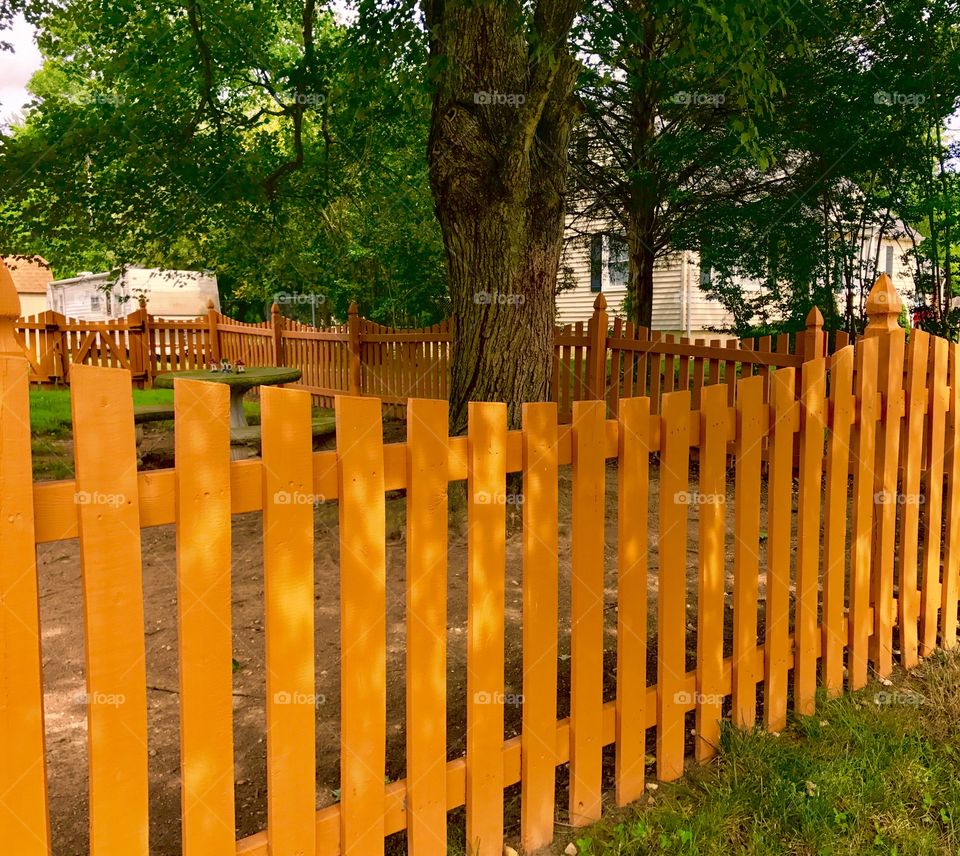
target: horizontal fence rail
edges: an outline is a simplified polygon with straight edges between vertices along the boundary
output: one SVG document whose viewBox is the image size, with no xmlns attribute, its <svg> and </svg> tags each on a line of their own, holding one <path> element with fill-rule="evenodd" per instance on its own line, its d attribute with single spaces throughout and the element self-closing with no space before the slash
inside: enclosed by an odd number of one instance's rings
<svg viewBox="0 0 960 856">
<path fill-rule="evenodd" d="M 35 484 L 31 477 L 27 362 L 20 356 L 0 357 L 0 532 L 6 554 L 0 572 L 0 730 L 16 738 L 0 740 L 0 834 L 12 853 L 45 856 L 50 852 L 43 729 L 36 544 L 78 538 L 83 565 L 91 838 L 95 856 L 146 856 L 150 760 L 145 698 L 141 530 L 160 525 L 176 526 L 183 840 L 191 853 L 383 854 L 385 837 L 401 831 L 416 856 L 447 853 L 448 811 L 465 806 L 467 853 L 500 856 L 505 838 L 504 788 L 521 784 L 519 841 L 528 851 L 550 844 L 556 819 L 577 827 L 601 818 L 604 776 L 611 773 L 620 806 L 638 799 L 647 784 L 646 755 L 655 754 L 657 779 L 676 780 L 690 756 L 705 762 L 717 752 L 722 718 L 739 728 L 783 729 L 789 709 L 812 715 L 820 686 L 830 694 L 863 688 L 871 670 L 881 678 L 957 641 L 960 586 L 960 344 L 886 325 L 896 303 L 875 289 L 868 304 L 872 324 L 857 345 L 738 377 L 733 398 L 721 376 L 694 392 L 688 387 L 637 396 L 621 386 L 614 419 L 600 398 L 573 401 L 571 424 L 561 422 L 561 402 L 527 404 L 521 430 L 508 431 L 503 403 L 471 403 L 466 437 L 447 437 L 447 403 L 426 398 L 406 401 L 407 442 L 384 444 L 378 397 L 337 396 L 335 450 L 311 451 L 310 397 L 305 390 L 267 389 L 263 399 L 263 459 L 230 462 L 228 396 L 222 386 L 180 379 L 175 388 L 176 468 L 137 474 L 128 370 L 78 364 L 72 369 L 76 480 Z M 266 656 L 267 830 L 235 842 L 234 731 L 231 700 L 230 535 L 233 515 L 262 511 Z M 340 522 L 340 792 L 336 804 L 316 809 L 314 497 L 337 503 Z M 406 492 L 406 776 L 386 784 L 386 493 Z M 466 681 L 466 751 L 448 761 L 447 704 L 448 483 L 467 484 Z M 506 591 L 508 478 L 514 472 L 522 485 L 522 644 L 519 653 L 505 648 Z M 561 471 L 570 477 L 569 626 L 558 628 L 560 587 Z M 517 737 L 505 733 L 506 663 L 521 659 L 522 721 Z M 568 716 L 558 717 L 558 631 L 570 634 Z M 616 521 L 614 595 L 604 578 L 605 526 Z M 612 644 L 616 663 L 613 693 L 604 692 Z M 612 640 L 603 619 L 608 605 L 617 607 Z M 103 508 L 77 496 L 120 497 Z M 690 538 L 695 538 L 695 569 L 686 570 Z M 615 746 L 612 768 L 606 769 L 605 746 Z M 604 503 L 611 477 L 615 509 Z M 125 699 L 105 708 L 97 698 Z M 624 354 L 633 339 L 615 339 Z"/>
</svg>

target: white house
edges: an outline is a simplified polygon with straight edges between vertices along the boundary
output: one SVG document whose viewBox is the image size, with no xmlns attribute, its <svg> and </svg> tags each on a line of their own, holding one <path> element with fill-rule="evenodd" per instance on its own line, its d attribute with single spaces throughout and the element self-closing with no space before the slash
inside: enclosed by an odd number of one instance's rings
<svg viewBox="0 0 960 856">
<path fill-rule="evenodd" d="M 594 221 L 585 224 L 582 216 L 568 213 L 566 237 L 560 263 L 559 284 L 556 305 L 558 323 L 566 324 L 589 320 L 597 293 L 604 292 L 609 314 L 623 316 L 622 305 L 627 293 L 628 261 L 626 243 L 606 224 Z M 701 269 L 699 254 L 692 251 L 683 251 L 661 257 L 655 265 L 653 281 L 652 329 L 695 336 L 732 326 L 733 318 L 719 302 L 709 296 L 701 287 L 701 282 L 709 281 L 710 271 Z M 913 246 L 908 227 L 899 220 L 881 236 L 878 256 L 876 233 L 867 230 L 862 241 L 859 270 L 873 271 L 873 259 L 878 259 L 878 271 L 884 271 L 891 276 L 906 305 L 912 305 L 913 283 L 912 270 L 905 255 Z M 744 279 L 739 282 L 744 291 L 760 289 L 760 282 Z M 921 236 L 914 234 L 915 241 L 923 240 Z"/>
<path fill-rule="evenodd" d="M 3 263 L 9 271 L 13 280 L 20 302 L 21 316 L 27 317 L 43 313 L 48 307 L 48 286 L 52 279 L 52 273 L 46 260 L 38 256 L 16 255 L 2 256 Z"/>
<path fill-rule="evenodd" d="M 130 266 L 122 269 L 121 273 L 83 273 L 76 277 L 51 282 L 48 291 L 50 308 L 66 316 L 82 320 L 101 321 L 124 317 L 138 309 L 141 295 L 145 298 L 148 311 L 158 317 L 172 320 L 193 318 L 205 314 L 211 299 L 219 312 L 220 302 L 216 276 L 208 272 L 141 268 Z"/>
</svg>

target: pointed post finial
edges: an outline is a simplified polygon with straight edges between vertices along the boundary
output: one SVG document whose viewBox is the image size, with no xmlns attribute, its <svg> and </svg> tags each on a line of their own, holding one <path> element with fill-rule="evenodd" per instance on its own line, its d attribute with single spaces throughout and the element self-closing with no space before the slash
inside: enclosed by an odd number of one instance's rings
<svg viewBox="0 0 960 856">
<path fill-rule="evenodd" d="M 23 351 L 15 334 L 15 327 L 21 313 L 20 300 L 11 274 L 1 258 L 0 261 L 0 355 L 12 355 L 23 356 Z"/>
<path fill-rule="evenodd" d="M 607 302 L 605 296 L 601 291 L 597 296 L 594 303 L 594 309 L 598 311 L 607 310 Z"/>
<path fill-rule="evenodd" d="M 826 338 L 823 332 L 824 317 L 815 304 L 808 313 L 805 320 L 805 327 L 803 357 L 805 361 L 826 356 Z"/>
<path fill-rule="evenodd" d="M 865 309 L 869 320 L 863 335 L 867 337 L 880 335 L 892 332 L 899 328 L 899 317 L 902 310 L 902 302 L 891 278 L 887 273 L 881 273 L 872 287 L 867 299 Z"/>
<path fill-rule="evenodd" d="M 214 301 L 210 298 L 207 303 L 207 307 L 208 311 L 214 311 L 216 307 Z"/>
<path fill-rule="evenodd" d="M 348 314 L 352 316 L 358 315 L 358 308 L 357 303 L 354 299 L 349 305 Z"/>
</svg>

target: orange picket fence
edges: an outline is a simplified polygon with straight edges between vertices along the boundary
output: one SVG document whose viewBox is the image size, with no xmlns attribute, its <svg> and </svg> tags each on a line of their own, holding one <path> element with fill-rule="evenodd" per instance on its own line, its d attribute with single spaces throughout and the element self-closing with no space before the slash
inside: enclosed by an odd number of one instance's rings
<svg viewBox="0 0 960 856">
<path fill-rule="evenodd" d="M 529 852 L 553 840 L 556 820 L 578 827 L 601 818 L 607 780 L 620 806 L 640 798 L 651 775 L 666 782 L 717 753 L 722 720 L 780 731 L 790 710 L 812 715 L 820 686 L 833 695 L 957 644 L 960 544 L 960 346 L 914 331 L 906 345 L 889 280 L 881 277 L 868 304 L 871 326 L 857 346 L 737 379 L 733 408 L 727 383 L 703 384 L 696 405 L 688 389 L 663 392 L 658 413 L 650 396 L 620 395 L 613 420 L 600 399 L 575 401 L 570 425 L 561 422 L 557 403 L 526 404 L 521 430 L 508 431 L 503 403 L 471 403 L 467 436 L 448 438 L 445 401 L 407 400 L 407 442 L 384 445 L 379 398 L 343 395 L 336 400 L 336 450 L 314 452 L 311 443 L 311 396 L 301 389 L 262 390 L 263 459 L 230 462 L 228 389 L 197 381 L 178 381 L 175 391 L 176 468 L 137 473 L 129 370 L 78 365 L 71 369 L 75 480 L 35 483 L 31 477 L 27 362 L 20 356 L 0 358 L 0 729 L 0 841 L 17 856 L 50 853 L 36 552 L 40 543 L 79 538 L 83 577 L 91 852 L 96 856 L 147 856 L 151 803 L 140 533 L 150 527 L 175 526 L 183 853 L 376 856 L 396 832 L 415 856 L 446 854 L 451 810 L 464 806 L 468 853 L 499 856 L 506 836 Z M 263 514 L 267 829 L 236 842 L 231 651 L 231 531 L 234 515 Z M 405 777 L 385 783 L 387 663 L 386 495 L 405 493 Z M 316 598 L 340 598 L 340 712 L 338 803 L 317 809 Z M 467 481 L 466 625 L 466 689 L 449 698 L 448 484 Z M 339 593 L 314 591 L 315 499 L 339 506 Z M 522 481 L 520 614 L 505 607 L 510 472 Z M 508 666 L 522 677 L 522 712 L 517 734 L 505 729 Z M 465 707 L 464 755 L 450 759 L 447 709 Z M 518 835 L 505 826 L 504 789 L 520 783 Z M 606 524 L 615 522 L 615 584 L 605 579 Z M 569 520 L 557 492 L 569 477 Z M 519 651 L 503 640 L 522 621 Z M 615 507 L 606 508 L 608 480 L 615 480 Z M 557 543 L 569 522 L 570 550 Z M 569 658 L 559 655 L 569 633 Z"/>
</svg>

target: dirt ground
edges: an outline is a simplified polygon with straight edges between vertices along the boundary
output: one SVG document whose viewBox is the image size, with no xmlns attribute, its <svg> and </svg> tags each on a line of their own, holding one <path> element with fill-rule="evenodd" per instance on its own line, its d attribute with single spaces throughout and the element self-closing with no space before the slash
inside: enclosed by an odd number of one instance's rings
<svg viewBox="0 0 960 856">
<path fill-rule="evenodd" d="M 56 856 L 80 856 L 87 852 L 86 737 L 81 583 L 78 543 L 68 541 L 41 545 L 39 555 L 45 696 L 53 844 Z M 180 853 L 180 803 L 175 555 L 175 533 L 172 525 L 142 530 L 142 542 L 150 749 L 151 815 L 150 852 L 162 856 Z M 263 830 L 266 823 L 266 772 L 262 549 L 261 514 L 255 513 L 233 517 L 234 709 L 238 838 Z M 318 806 L 336 802 L 339 771 L 339 700 L 338 519 L 336 503 L 317 507 L 315 528 L 316 692 L 325 699 L 318 709 L 317 734 Z M 400 493 L 387 495 L 388 700 L 387 780 L 404 777 L 404 496 Z M 448 757 L 457 758 L 464 753 L 466 677 L 466 530 L 463 512 L 451 514 L 449 561 Z M 506 594 L 506 694 L 521 694 L 521 534 L 518 520 L 512 520 L 507 543 Z M 570 469 L 561 471 L 559 716 L 566 716 L 569 708 L 570 510 Z M 606 699 L 615 697 L 616 558 L 616 463 L 608 461 L 606 542 L 603 559 L 606 571 Z M 691 504 L 687 559 L 689 666 L 693 665 L 696 617 L 697 507 Z M 656 621 L 658 479 L 656 461 L 651 466 L 649 624 L 652 636 Z M 155 430 L 143 444 L 147 466 L 171 465 L 164 436 Z M 728 479 L 727 524 L 727 589 L 732 592 L 733 471 Z M 509 839 L 515 842 L 518 832 L 515 787 L 508 792 L 507 819 Z M 520 706 L 506 707 L 506 737 L 519 733 Z M 385 430 L 387 442 L 403 439 L 404 426 L 387 422 Z M 647 681 L 655 682 L 655 652 L 651 652 Z M 764 482 L 761 530 L 765 530 L 766 486 Z M 558 822 L 562 822 L 565 798 L 558 800 Z M 696 466 L 692 466 L 691 491 L 696 491 Z M 765 583 L 761 575 L 761 619 Z"/>
</svg>

